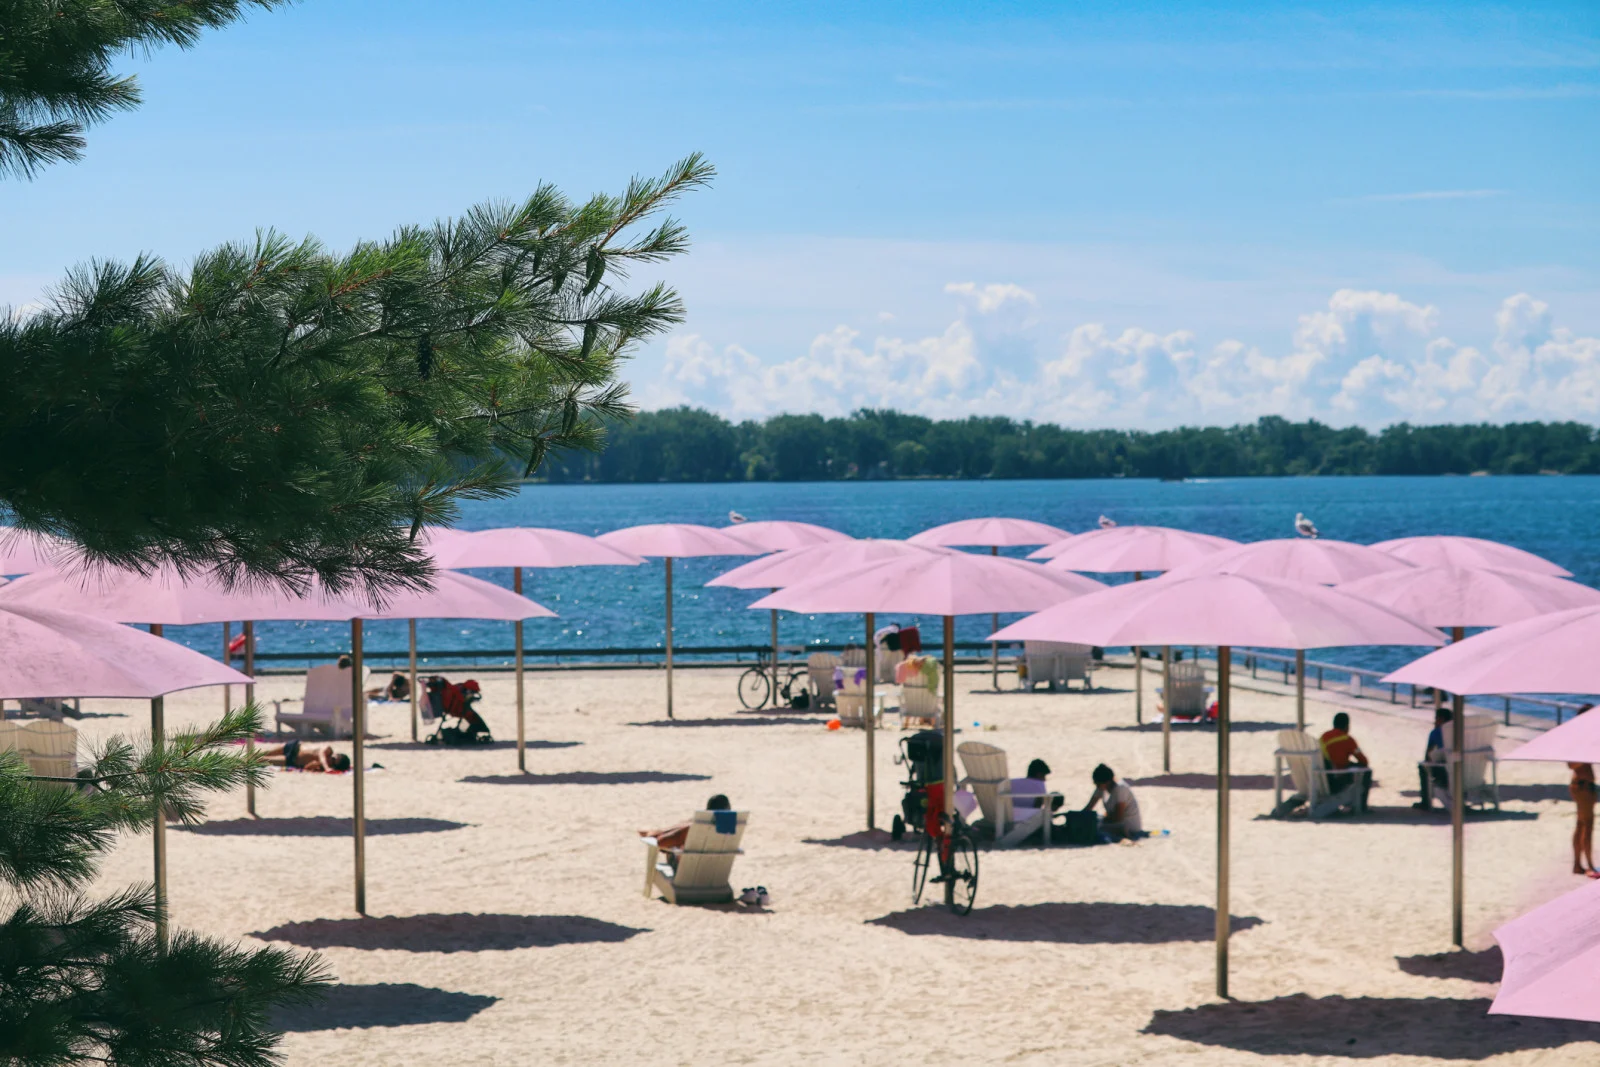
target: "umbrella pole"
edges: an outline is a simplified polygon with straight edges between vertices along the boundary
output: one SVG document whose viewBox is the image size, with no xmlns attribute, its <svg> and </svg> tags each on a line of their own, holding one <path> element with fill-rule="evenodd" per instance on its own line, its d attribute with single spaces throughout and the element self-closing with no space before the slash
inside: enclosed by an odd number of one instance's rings
<svg viewBox="0 0 1600 1067">
<path fill-rule="evenodd" d="M 1171 773 L 1171 723 L 1170 708 L 1166 707 L 1163 711 L 1162 733 L 1163 741 L 1163 773 Z M 1164 701 L 1170 701 L 1172 690 L 1171 676 L 1172 654 L 1171 646 L 1163 646 L 1163 687 Z"/>
<path fill-rule="evenodd" d="M 408 619 L 408 659 L 410 694 L 411 737 L 413 742 L 418 741 L 419 725 L 419 697 L 417 685 L 416 628 L 416 619 Z"/>
<path fill-rule="evenodd" d="M 1142 681 L 1142 651 L 1140 646 L 1133 646 L 1132 651 L 1135 676 L 1135 694 L 1136 724 L 1142 725 L 1143 688 Z M 1134 571 L 1134 582 L 1142 580 L 1142 572 Z"/>
<path fill-rule="evenodd" d="M 366 884 L 363 741 L 365 729 L 365 703 L 363 657 L 363 622 L 358 618 L 351 621 L 353 815 L 353 831 L 355 854 L 355 909 L 359 915 L 366 915 Z"/>
<path fill-rule="evenodd" d="M 227 666 L 231 666 L 230 642 L 231 638 L 231 622 L 223 622 L 222 627 L 222 637 L 223 663 Z M 232 706 L 230 685 L 224 685 L 224 699 L 223 708 L 225 716 L 230 713 Z"/>
<path fill-rule="evenodd" d="M 160 793 L 154 793 L 153 842 L 154 890 L 156 912 L 155 931 L 158 951 L 165 953 L 168 942 L 168 890 L 164 800 Z M 151 699 L 151 745 L 153 750 L 164 747 L 164 697 L 158 696 Z M 153 636 L 162 636 L 163 628 L 162 624 L 151 624 L 149 628 Z"/>
<path fill-rule="evenodd" d="M 524 653 L 524 622 L 519 619 L 514 624 L 515 670 L 516 709 L 517 715 L 517 759 L 519 770 L 526 773 L 525 752 Z M 523 591 L 523 580 L 522 567 L 513 568 L 514 592 L 520 596 Z"/>
<path fill-rule="evenodd" d="M 665 557 L 665 660 L 666 682 L 666 712 L 669 719 L 674 718 L 673 711 L 673 622 L 672 557 Z"/>
<path fill-rule="evenodd" d="M 875 644 L 873 640 L 875 613 L 869 612 L 865 614 L 866 647 L 865 656 L 865 694 L 864 721 L 866 764 L 866 821 L 868 830 L 875 829 L 875 734 L 876 730 L 875 707 Z"/>
<path fill-rule="evenodd" d="M 953 828 L 955 815 L 954 732 L 954 616 L 943 616 L 944 694 L 942 754 L 943 760 L 943 798 L 947 824 Z M 948 878 L 944 883 L 944 894 L 946 907 L 954 906 L 954 878 Z"/>
<path fill-rule="evenodd" d="M 1218 748 L 1217 789 L 1217 899 L 1215 912 L 1216 932 L 1216 979 L 1218 997 L 1227 998 L 1228 964 L 1228 943 L 1231 927 L 1229 896 L 1230 697 L 1231 648 L 1224 646 L 1218 648 L 1217 724 Z"/>
<path fill-rule="evenodd" d="M 253 706 L 255 702 L 254 667 L 254 638 L 253 621 L 242 622 L 242 632 L 244 636 L 244 671 L 253 681 L 245 686 L 245 700 L 247 705 Z M 255 789 L 253 782 L 247 781 L 246 791 L 247 813 L 253 817 L 257 817 Z M 255 748 L 255 737 L 253 731 L 246 743 L 247 757 L 253 755 Z"/>
<path fill-rule="evenodd" d="M 771 639 L 773 652 L 771 694 L 772 706 L 776 709 L 779 705 L 780 694 L 779 667 L 779 658 L 780 654 L 778 613 L 776 609 L 771 609 L 770 613 Z M 775 593 L 779 591 L 775 587 L 771 592 Z"/>
<path fill-rule="evenodd" d="M 998 642 L 991 642 L 991 665 L 992 687 L 998 693 Z M 997 613 L 991 615 L 991 634 L 999 630 Z M 991 556 L 998 556 L 998 546 L 991 546 Z"/>
<path fill-rule="evenodd" d="M 1296 697 L 1297 727 L 1299 731 L 1304 732 L 1305 726 L 1305 688 L 1304 677 L 1305 653 L 1303 649 L 1297 649 L 1295 653 Z"/>
<path fill-rule="evenodd" d="M 1452 942 L 1458 948 L 1464 948 L 1463 916 L 1464 906 L 1464 773 L 1465 703 L 1463 694 L 1455 693 L 1452 698 L 1452 746 L 1450 771 L 1452 814 Z M 1452 643 L 1460 642 L 1464 636 L 1464 628 L 1459 626 L 1452 629 Z"/>
</svg>

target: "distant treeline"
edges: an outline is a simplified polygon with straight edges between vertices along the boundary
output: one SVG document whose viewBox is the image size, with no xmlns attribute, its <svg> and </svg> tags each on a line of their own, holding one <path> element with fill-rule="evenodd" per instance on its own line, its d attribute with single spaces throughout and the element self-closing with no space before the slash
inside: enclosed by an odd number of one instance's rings
<svg viewBox="0 0 1600 1067">
<path fill-rule="evenodd" d="M 1080 430 L 997 417 L 942 421 L 885 410 L 862 410 L 844 418 L 789 414 L 736 424 L 710 412 L 685 407 L 640 414 L 611 428 L 609 443 L 600 454 L 570 453 L 548 459 L 541 471 L 550 482 L 679 482 L 790 481 L 891 478 L 1167 478 L 1307 475 L 1397 475 L 1577 473 L 1600 473 L 1600 436 L 1595 427 L 1575 422 L 1420 426 L 1397 424 L 1375 434 L 1359 428 L 1336 429 L 1312 420 L 1298 424 L 1276 416 L 1234 427 L 1180 428 L 1162 431 Z"/>
</svg>

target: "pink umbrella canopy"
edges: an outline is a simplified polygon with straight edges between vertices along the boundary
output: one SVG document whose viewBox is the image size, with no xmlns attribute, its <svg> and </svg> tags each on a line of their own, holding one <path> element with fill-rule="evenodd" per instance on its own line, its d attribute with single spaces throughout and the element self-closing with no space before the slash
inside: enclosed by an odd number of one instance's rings
<svg viewBox="0 0 1600 1067">
<path fill-rule="evenodd" d="M 1411 565 L 1397 558 L 1362 545 L 1330 539 L 1288 538 L 1252 542 L 1210 553 L 1168 573 L 1168 578 L 1203 574 L 1243 574 L 1249 576 L 1334 585 L 1385 573 L 1410 569 Z"/>
<path fill-rule="evenodd" d="M 97 569 L 78 574 L 51 572 L 28 575 L 0 588 L 0 607 L 32 605 L 72 611 L 115 622 L 145 624 L 184 625 L 249 620 L 348 620 L 361 612 L 363 606 L 356 600 L 331 597 L 319 593 L 297 598 L 269 588 L 228 588 L 218 581 L 204 576 L 182 577 L 169 568 L 145 575 L 123 569 Z"/>
<path fill-rule="evenodd" d="M 1600 591 L 1573 581 L 1527 571 L 1423 565 L 1340 584 L 1340 590 L 1365 598 L 1436 627 L 1496 627 L 1559 611 L 1600 604 Z"/>
<path fill-rule="evenodd" d="M 214 685 L 247 685 L 252 679 L 202 654 L 150 634 L 98 618 L 44 606 L 21 604 L 0 607 L 0 647 L 7 653 L 0 657 L 0 698 L 13 699 L 63 697 L 151 699 L 179 690 Z"/>
<path fill-rule="evenodd" d="M 599 535 L 596 539 L 604 544 L 638 556 L 680 558 L 712 556 L 762 555 L 765 550 L 722 530 L 695 524 L 670 523 L 666 524 L 648 524 L 624 528 Z"/>
<path fill-rule="evenodd" d="M 543 528 L 511 527 L 468 532 L 461 531 L 437 544 L 433 552 L 437 566 L 448 569 L 500 567 L 550 568 L 603 565 L 634 566 L 644 563 L 642 557 L 588 536 L 568 531 Z"/>
<path fill-rule="evenodd" d="M 1383 682 L 1433 687 L 1461 695 L 1523 693 L 1600 693 L 1600 660 L 1594 653 L 1600 646 L 1600 607 L 1590 606 L 1538 616 L 1475 635 L 1424 656 L 1383 678 Z"/>
<path fill-rule="evenodd" d="M 957 547 L 1008 547 L 1051 544 L 1072 536 L 1069 532 L 1045 523 L 1025 519 L 1001 517 L 989 517 L 955 521 L 930 528 L 907 539 L 911 544 Z"/>
<path fill-rule="evenodd" d="M 1535 554 L 1494 541 L 1457 535 L 1430 535 L 1387 540 L 1368 546 L 1417 566 L 1482 567 L 1513 570 L 1524 570 L 1556 577 L 1571 578 L 1571 572 Z"/>
<path fill-rule="evenodd" d="M 1583 713 L 1539 735 L 1501 758 L 1513 760 L 1576 763 L 1600 763 L 1600 715 Z"/>
<path fill-rule="evenodd" d="M 1442 635 L 1380 605 L 1320 585 L 1238 575 L 1202 575 L 1188 578 L 1169 577 L 1110 588 L 1040 612 L 1000 630 L 990 640 L 1056 640 L 1101 646 L 1166 645 L 1247 646 L 1299 649 L 1361 645 L 1440 646 Z"/>
<path fill-rule="evenodd" d="M 1089 531 L 1046 546 L 1031 554 L 1030 558 L 1047 559 L 1052 569 L 1101 573 L 1170 571 L 1240 543 L 1230 539 L 1158 526 L 1119 526 Z"/>
<path fill-rule="evenodd" d="M 1596 975 L 1600 975 L 1600 884 L 1591 883 L 1563 895 L 1494 930 L 1504 958 L 1502 982 L 1488 1013 L 1600 1022 L 1600 999 L 1595 996 Z"/>
<path fill-rule="evenodd" d="M 923 554 L 906 555 L 829 574 L 782 589 L 752 604 L 752 608 L 771 608 L 807 613 L 898 613 L 945 616 L 1032 611 L 1107 587 L 1079 575 L 1055 571 L 1009 558 L 957 552 L 930 551 Z"/>
<path fill-rule="evenodd" d="M 721 529 L 741 540 L 769 552 L 792 550 L 828 543 L 841 543 L 853 540 L 850 535 L 818 525 L 805 522 L 774 520 L 738 523 Z"/>
<path fill-rule="evenodd" d="M 72 565 L 75 561 L 78 549 L 74 543 L 48 534 L 30 532 L 11 528 L 0 529 L 0 575 L 32 574 L 36 572 L 59 569 Z"/>
<path fill-rule="evenodd" d="M 441 571 L 434 576 L 432 590 L 400 592 L 380 607 L 364 606 L 359 613 L 361 618 L 371 620 L 403 620 L 427 618 L 451 618 L 513 621 L 555 616 L 554 612 L 521 595 L 489 582 L 452 571 Z"/>
<path fill-rule="evenodd" d="M 747 589 L 783 587 L 813 580 L 826 573 L 851 570 L 870 564 L 908 556 L 922 556 L 947 550 L 888 539 L 862 539 L 827 543 L 779 552 L 742 564 L 707 582 L 707 586 Z"/>
</svg>

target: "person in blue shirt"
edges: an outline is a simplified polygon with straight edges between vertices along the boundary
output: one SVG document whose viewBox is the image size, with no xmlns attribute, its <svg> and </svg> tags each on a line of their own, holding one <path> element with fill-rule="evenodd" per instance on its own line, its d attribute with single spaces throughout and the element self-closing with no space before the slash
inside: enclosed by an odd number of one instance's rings
<svg viewBox="0 0 1600 1067">
<path fill-rule="evenodd" d="M 1448 785 L 1448 777 L 1443 764 L 1445 745 L 1443 728 L 1454 720 L 1451 708 L 1441 706 L 1436 708 L 1434 725 L 1427 738 L 1424 764 L 1436 764 L 1431 766 L 1419 764 L 1420 800 L 1412 806 L 1420 810 L 1429 810 L 1432 806 L 1432 794 L 1434 785 L 1444 790 Z"/>
</svg>

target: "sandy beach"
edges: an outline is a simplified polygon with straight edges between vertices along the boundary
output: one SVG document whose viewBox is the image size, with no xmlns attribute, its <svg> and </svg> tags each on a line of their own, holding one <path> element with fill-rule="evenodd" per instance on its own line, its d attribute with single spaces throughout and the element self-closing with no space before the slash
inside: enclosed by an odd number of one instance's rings
<svg viewBox="0 0 1600 1067">
<path fill-rule="evenodd" d="M 676 722 L 666 722 L 659 671 L 555 672 L 529 675 L 529 775 L 516 773 L 511 676 L 477 671 L 497 745 L 470 751 L 412 744 L 406 705 L 374 705 L 367 807 L 370 919 L 353 913 L 350 777 L 279 772 L 249 821 L 242 794 L 218 799 L 206 824 L 169 833 L 174 923 L 223 937 L 317 950 L 339 980 L 322 1006 L 284 1015 L 287 1063 L 404 1064 L 878 1064 L 891 1062 L 1060 1064 L 1425 1063 L 1594 1064 L 1600 1056 L 1600 1026 L 1484 1016 L 1500 968 L 1492 928 L 1579 883 L 1569 872 L 1572 811 L 1560 765 L 1502 764 L 1503 811 L 1468 822 L 1466 954 L 1449 949 L 1449 818 L 1413 810 L 1424 713 L 1367 703 L 1353 712 L 1353 732 L 1377 766 L 1370 816 L 1317 823 L 1268 820 L 1276 730 L 1295 718 L 1289 697 L 1235 691 L 1232 1001 L 1213 995 L 1214 733 L 1178 732 L 1172 776 L 1162 776 L 1159 731 L 1135 726 L 1129 669 L 1102 670 L 1093 693 L 993 692 L 987 672 L 958 675 L 961 736 L 1005 747 L 1017 776 L 1036 755 L 1052 765 L 1051 786 L 1082 805 L 1099 761 L 1134 781 L 1151 839 L 1136 845 L 983 852 L 978 910 L 965 919 L 909 903 L 912 848 L 865 830 L 863 733 L 825 730 L 823 714 L 739 714 L 732 669 L 680 671 Z M 719 791 L 751 818 L 732 884 L 769 887 L 770 907 L 676 908 L 642 895 L 645 856 L 636 831 L 681 820 Z M 86 738 L 147 727 L 143 704 L 87 701 Z M 129 838 L 104 867 L 103 889 L 149 878 L 149 838 Z M 878 733 L 878 826 L 898 808 L 897 730 Z M 221 711 L 218 690 L 169 697 L 169 724 L 201 723 Z M 261 698 L 299 696 L 300 677 L 264 680 Z M 1336 709 L 1312 702 L 1307 717 L 1320 732 Z"/>
</svg>

